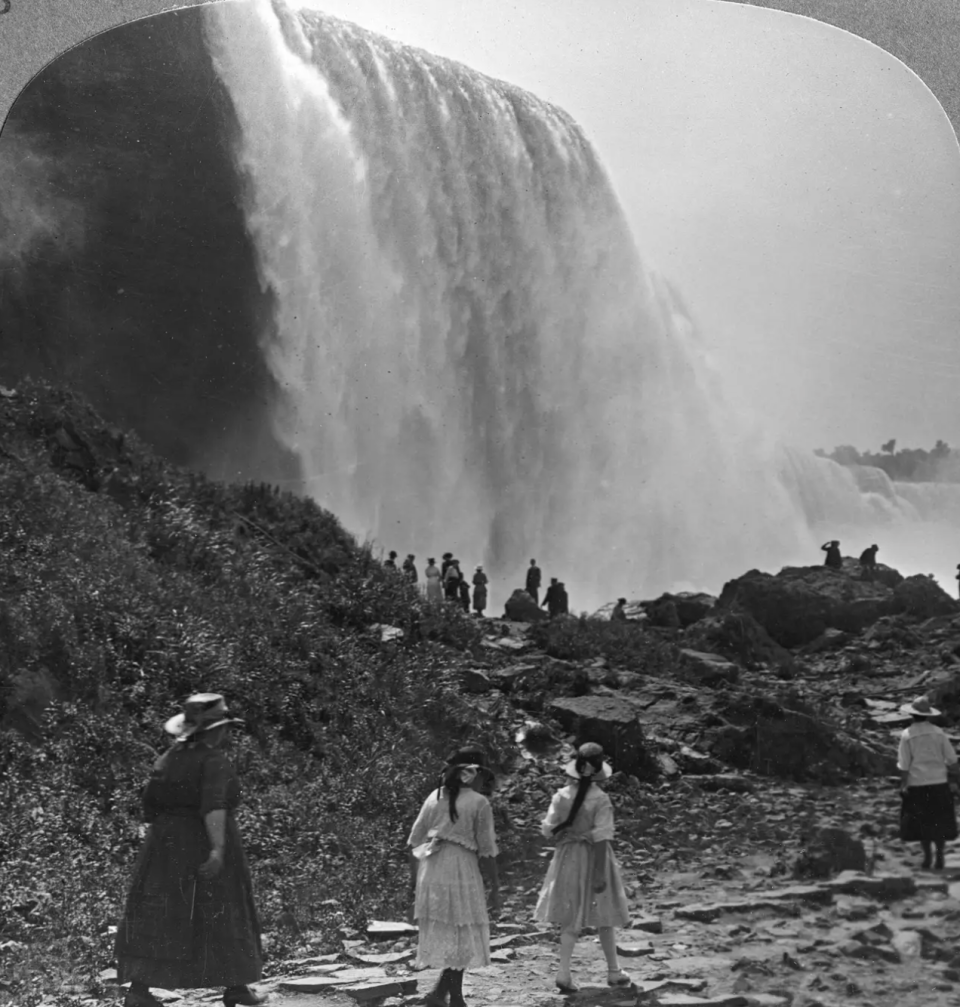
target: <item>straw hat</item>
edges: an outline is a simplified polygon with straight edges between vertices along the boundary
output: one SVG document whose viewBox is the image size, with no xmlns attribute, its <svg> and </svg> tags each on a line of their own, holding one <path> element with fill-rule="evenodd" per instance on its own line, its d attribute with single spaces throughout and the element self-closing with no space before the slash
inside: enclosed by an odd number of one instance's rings
<svg viewBox="0 0 960 1007">
<path fill-rule="evenodd" d="M 164 730 L 180 740 L 184 740 L 198 733 L 206 731 L 225 724 L 243 724 L 241 719 L 229 717 L 224 698 L 221 694 L 202 693 L 189 696 L 184 705 L 184 711 L 170 718 L 164 725 Z"/>
<path fill-rule="evenodd" d="M 577 757 L 567 763 L 564 767 L 564 772 L 568 776 L 578 780 L 585 776 L 589 776 L 597 780 L 606 780 L 612 775 L 613 771 L 610 763 L 603 759 L 603 748 L 597 743 L 585 743 L 579 747 Z M 580 772 L 577 768 L 577 760 L 590 760 L 584 768 L 590 772 Z M 602 765 L 598 769 L 593 763 L 600 761 L 602 759 Z"/>
<path fill-rule="evenodd" d="M 907 703 L 900 706 L 899 713 L 913 716 L 934 717 L 940 715 L 940 711 L 931 706 L 928 698 L 924 695 L 916 699 L 911 703 Z"/>
</svg>

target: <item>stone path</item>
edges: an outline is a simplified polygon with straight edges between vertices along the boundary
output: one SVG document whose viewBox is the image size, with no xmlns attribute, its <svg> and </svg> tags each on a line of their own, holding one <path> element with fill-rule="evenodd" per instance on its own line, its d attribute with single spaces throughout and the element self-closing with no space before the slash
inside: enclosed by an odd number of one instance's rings
<svg viewBox="0 0 960 1007">
<path fill-rule="evenodd" d="M 883 849 L 884 868 L 871 877 L 851 871 L 817 884 L 792 884 L 768 876 L 776 858 L 771 854 L 743 855 L 728 879 L 707 878 L 706 864 L 698 860 L 689 871 L 664 872 L 650 885 L 643 901 L 635 900 L 640 929 L 619 932 L 623 966 L 636 980 L 633 990 L 607 989 L 605 962 L 594 934 L 585 935 L 576 947 L 573 972 L 582 992 L 565 998 L 553 989 L 557 946 L 553 936 L 526 922 L 530 914 L 513 912 L 513 920 L 496 925 L 496 963 L 467 973 L 464 989 L 469 1007 L 635 1007 L 660 1004 L 664 1007 L 837 1007 L 851 1003 L 867 1007 L 960 1007 L 960 853 L 950 853 L 944 873 L 915 871 L 892 843 Z M 318 956 L 286 967 L 259 986 L 271 992 L 271 1007 L 352 1007 L 359 1001 L 385 1007 L 413 1007 L 436 982 L 438 970 L 414 971 L 410 965 L 413 937 L 351 943 L 350 954 Z M 371 1000 L 362 990 L 297 993 L 283 987 L 297 977 L 390 982 L 396 995 Z M 199 1007 L 218 1001 L 217 992 L 169 997 L 179 1007 Z M 527 890 L 505 893 L 513 905 L 532 897 Z"/>
</svg>

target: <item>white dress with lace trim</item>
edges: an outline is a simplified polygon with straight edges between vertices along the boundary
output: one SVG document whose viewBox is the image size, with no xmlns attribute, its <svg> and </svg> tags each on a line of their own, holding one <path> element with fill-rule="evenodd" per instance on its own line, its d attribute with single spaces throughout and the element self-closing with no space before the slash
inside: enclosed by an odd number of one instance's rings
<svg viewBox="0 0 960 1007">
<path fill-rule="evenodd" d="M 418 965 L 422 966 L 461 969 L 490 964 L 489 923 L 483 882 L 477 855 L 496 856 L 497 850 L 491 807 L 485 797 L 471 790 L 464 790 L 458 795 L 456 803 L 457 821 L 450 821 L 446 791 L 434 792 L 425 801 L 408 841 L 420 859 L 414 915 L 419 927 Z"/>
</svg>

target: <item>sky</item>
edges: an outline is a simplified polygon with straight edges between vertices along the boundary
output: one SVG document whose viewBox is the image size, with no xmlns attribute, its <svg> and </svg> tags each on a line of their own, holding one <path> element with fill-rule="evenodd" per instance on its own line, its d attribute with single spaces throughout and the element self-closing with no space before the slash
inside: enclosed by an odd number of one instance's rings
<svg viewBox="0 0 960 1007">
<path fill-rule="evenodd" d="M 960 372 L 960 150 L 946 116 L 926 86 L 898 60 L 862 39 L 805 17 L 715 0 L 393 0 L 301 0 L 299 6 L 312 6 L 531 90 L 571 112 L 597 148 L 616 188 L 645 261 L 676 283 L 699 324 L 705 355 L 722 376 L 729 399 L 765 429 L 800 447 L 831 447 L 843 443 L 874 449 L 893 436 L 900 446 L 931 446 L 938 437 L 960 447 L 960 411 L 954 391 Z"/>
</svg>

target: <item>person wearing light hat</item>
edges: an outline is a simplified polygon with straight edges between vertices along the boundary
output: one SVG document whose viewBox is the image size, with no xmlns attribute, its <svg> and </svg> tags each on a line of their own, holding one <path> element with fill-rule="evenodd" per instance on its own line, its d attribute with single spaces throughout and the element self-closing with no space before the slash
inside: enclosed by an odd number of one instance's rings
<svg viewBox="0 0 960 1007">
<path fill-rule="evenodd" d="M 481 750 L 465 748 L 452 754 L 440 776 L 438 788 L 427 797 L 407 839 L 411 849 L 411 893 L 415 898 L 411 918 L 419 924 L 417 965 L 443 969 L 436 987 L 424 998 L 427 1007 L 465 1007 L 462 984 L 466 968 L 490 965 L 490 926 L 483 881 L 485 876 L 490 889 L 490 912 L 499 911 L 499 884 L 496 861 L 498 851 L 491 804 L 481 792 L 491 781 L 492 773 Z"/>
<path fill-rule="evenodd" d="M 629 911 L 619 867 L 611 845 L 614 837 L 614 815 L 610 798 L 596 784 L 609 778 L 613 771 L 599 744 L 587 743 L 579 747 L 576 757 L 565 765 L 564 773 L 578 782 L 566 786 L 555 793 L 541 827 L 542 834 L 557 844 L 535 908 L 535 919 L 560 925 L 560 960 L 556 983 L 559 990 L 566 994 L 578 992 L 571 975 L 572 951 L 583 927 L 596 927 L 608 968 L 608 986 L 629 988 L 633 981 L 619 966 L 614 927 L 628 925 Z"/>
<path fill-rule="evenodd" d="M 943 730 L 929 722 L 929 718 L 939 716 L 941 712 L 932 706 L 925 695 L 900 707 L 900 713 L 911 716 L 912 724 L 902 732 L 898 752 L 901 798 L 900 825 L 900 839 L 905 842 L 920 841 L 923 852 L 922 870 L 931 868 L 931 843 L 936 847 L 935 869 L 942 870 L 944 865 L 944 843 L 957 838 L 958 832 L 953 796 L 948 781 L 948 774 L 956 779 L 958 772 L 958 756 Z"/>
<path fill-rule="evenodd" d="M 267 1000 L 248 986 L 260 979 L 262 955 L 259 922 L 253 899 L 250 873 L 233 813 L 241 800 L 237 774 L 221 750 L 231 726 L 243 723 L 229 714 L 222 694 L 201 693 L 188 697 L 183 710 L 163 726 L 177 741 L 156 761 L 142 798 L 149 829 L 135 866 L 133 878 L 116 939 L 118 982 L 130 982 L 124 1007 L 159 1007 L 161 1002 L 151 994 L 150 987 L 181 989 L 225 987 L 223 1001 L 226 1006 L 263 1004 Z"/>
</svg>

